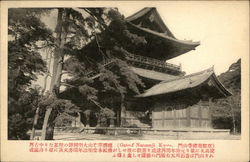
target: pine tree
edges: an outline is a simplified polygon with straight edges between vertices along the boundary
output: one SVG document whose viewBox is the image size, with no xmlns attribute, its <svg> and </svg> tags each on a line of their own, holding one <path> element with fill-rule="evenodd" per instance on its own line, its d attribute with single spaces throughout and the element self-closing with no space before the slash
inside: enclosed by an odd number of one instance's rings
<svg viewBox="0 0 250 162">
<path fill-rule="evenodd" d="M 60 96 L 60 87 L 64 85 L 78 93 L 82 103 L 91 102 L 101 107 L 105 107 L 105 105 L 101 106 L 98 96 L 100 91 L 105 91 L 111 93 L 117 93 L 120 97 L 120 107 L 124 112 L 124 104 L 125 94 L 131 91 L 135 93 L 139 93 L 138 85 L 144 86 L 139 78 L 131 71 L 125 61 L 122 61 L 127 51 L 125 49 L 127 43 L 145 43 L 144 39 L 129 32 L 126 27 L 126 23 L 123 16 L 115 9 L 109 8 L 83 8 L 79 9 L 61 8 L 58 11 L 57 26 L 55 31 L 56 33 L 56 46 L 54 54 L 53 72 L 50 86 L 50 90 L 52 103 L 57 102 L 60 106 L 63 101 Z M 43 126 L 42 139 L 53 139 L 53 133 L 55 124 L 55 120 L 58 115 L 57 110 L 58 106 L 49 106 L 46 111 Z M 87 75 L 94 72 L 99 76 L 99 81 L 104 86 L 98 87 L 93 85 L 93 79 Z M 112 59 L 112 70 L 104 66 L 102 62 Z M 61 76 L 66 73 L 72 77 L 64 82 L 61 81 Z M 65 61 L 64 59 L 68 55 L 71 57 Z M 75 98 L 67 98 L 73 101 Z M 83 13 L 88 16 L 83 17 Z"/>
<path fill-rule="evenodd" d="M 40 9 L 10 8 L 8 12 L 8 38 L 9 36 L 8 45 L 8 139 L 28 139 L 27 131 L 31 128 L 32 124 L 32 118 L 38 102 L 40 96 L 39 89 L 30 87 L 33 81 L 37 80 L 37 75 L 42 73 L 46 71 L 46 65 L 39 52 L 40 49 L 49 48 L 53 46 L 53 42 L 52 31 L 50 31 L 40 19 L 41 16 L 48 13 L 50 11 L 47 9 Z"/>
</svg>

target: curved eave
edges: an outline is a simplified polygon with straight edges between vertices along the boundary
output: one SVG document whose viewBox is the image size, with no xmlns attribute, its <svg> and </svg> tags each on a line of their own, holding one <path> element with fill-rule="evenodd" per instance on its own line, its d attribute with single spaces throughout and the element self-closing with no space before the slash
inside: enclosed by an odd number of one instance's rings
<svg viewBox="0 0 250 162">
<path fill-rule="evenodd" d="M 222 92 L 224 96 L 225 97 L 234 95 L 221 83 L 218 79 L 217 77 L 213 72 L 212 76 L 214 80 Z"/>
<path fill-rule="evenodd" d="M 198 46 L 199 44 L 200 46 L 200 42 L 185 41 L 176 39 L 168 36 L 163 33 L 159 33 L 152 30 L 146 28 L 140 27 L 129 22 L 127 23 L 138 29 L 147 33 L 160 37 L 164 39 L 168 40 L 181 44 L 188 46 L 193 46 L 194 48 Z"/>
<path fill-rule="evenodd" d="M 164 44 L 162 45 L 170 44 L 175 50 L 176 48 L 176 52 L 171 53 L 171 55 L 169 55 L 165 56 L 165 59 L 170 59 L 176 57 L 180 55 L 188 52 L 192 50 L 195 50 L 196 47 L 200 45 L 200 42 L 185 41 L 176 39 L 168 36 L 163 33 L 159 33 L 149 29 L 140 27 L 131 23 L 132 22 L 127 22 L 128 24 L 137 30 L 141 31 L 154 37 L 156 37 L 163 40 Z"/>
</svg>

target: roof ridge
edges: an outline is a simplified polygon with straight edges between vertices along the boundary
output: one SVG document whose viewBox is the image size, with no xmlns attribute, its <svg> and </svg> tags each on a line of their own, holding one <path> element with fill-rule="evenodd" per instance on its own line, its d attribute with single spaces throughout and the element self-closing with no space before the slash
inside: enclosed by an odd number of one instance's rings
<svg viewBox="0 0 250 162">
<path fill-rule="evenodd" d="M 205 70 L 194 73 L 181 77 L 177 78 L 164 81 L 160 82 L 159 84 L 167 83 L 170 82 L 178 80 L 183 79 L 194 76 L 200 74 L 204 73 L 205 72 L 211 72 L 212 75 L 214 73 L 214 69 L 215 68 L 211 67 L 207 69 L 205 69 Z"/>
</svg>

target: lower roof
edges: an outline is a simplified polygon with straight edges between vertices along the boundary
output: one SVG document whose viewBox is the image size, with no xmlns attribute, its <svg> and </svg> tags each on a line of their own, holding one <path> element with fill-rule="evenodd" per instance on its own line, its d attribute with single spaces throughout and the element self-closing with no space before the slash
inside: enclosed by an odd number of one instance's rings
<svg viewBox="0 0 250 162">
<path fill-rule="evenodd" d="M 196 73 L 178 78 L 165 81 L 160 82 L 162 83 L 157 84 L 151 88 L 146 91 L 146 92 L 141 94 L 135 97 L 146 97 L 159 95 L 172 93 L 187 89 L 195 88 L 204 83 L 210 79 L 214 79 L 213 80 L 212 84 L 215 84 L 219 93 L 221 93 L 221 96 L 228 96 L 232 95 L 223 85 L 217 78 L 215 74 L 214 73 L 213 68 L 209 68 L 209 69 Z"/>
</svg>

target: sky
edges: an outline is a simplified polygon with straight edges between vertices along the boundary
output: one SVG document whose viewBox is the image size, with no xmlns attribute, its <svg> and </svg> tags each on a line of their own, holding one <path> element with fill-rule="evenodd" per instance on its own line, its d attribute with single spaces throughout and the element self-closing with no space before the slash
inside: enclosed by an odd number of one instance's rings
<svg viewBox="0 0 250 162">
<path fill-rule="evenodd" d="M 179 65 L 180 63 L 183 69 L 188 74 L 200 71 L 214 66 L 215 73 L 218 75 L 223 72 L 227 71 L 230 65 L 243 56 L 248 54 L 249 42 L 249 29 L 248 4 L 245 2 L 225 1 L 219 2 L 193 1 L 192 3 L 185 1 L 168 1 L 160 4 L 147 2 L 146 4 L 142 3 L 133 5 L 133 3 L 125 5 L 118 5 L 118 10 L 126 17 L 131 15 L 146 6 L 149 7 L 156 7 L 157 10 L 165 23 L 175 36 L 177 39 L 186 40 L 199 41 L 200 45 L 194 50 L 167 61 L 167 62 Z M 52 28 L 54 28 L 56 24 L 56 16 L 55 12 L 49 17 L 44 17 L 43 20 Z"/>
</svg>

